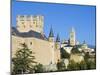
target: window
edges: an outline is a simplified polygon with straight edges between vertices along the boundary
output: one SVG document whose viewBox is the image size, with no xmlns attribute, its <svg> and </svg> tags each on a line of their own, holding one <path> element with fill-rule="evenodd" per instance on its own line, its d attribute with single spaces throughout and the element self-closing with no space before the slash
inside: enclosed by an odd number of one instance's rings
<svg viewBox="0 0 100 75">
<path fill-rule="evenodd" d="M 30 45 L 32 45 L 32 42 L 30 42 Z"/>
<path fill-rule="evenodd" d="M 24 24 L 24 22 L 21 23 Z"/>
</svg>

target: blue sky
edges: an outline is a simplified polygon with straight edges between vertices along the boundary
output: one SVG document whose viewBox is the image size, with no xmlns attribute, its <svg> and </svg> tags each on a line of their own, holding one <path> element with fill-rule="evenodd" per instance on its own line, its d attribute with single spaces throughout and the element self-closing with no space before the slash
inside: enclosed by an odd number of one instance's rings
<svg viewBox="0 0 100 75">
<path fill-rule="evenodd" d="M 84 40 L 89 44 L 94 45 L 95 45 L 95 28 L 96 20 L 95 22 L 96 16 L 96 7 L 94 6 L 78 5 L 68 4 L 64 4 L 46 3 L 30 2 L 25 2 L 13 1 L 12 4 L 12 26 L 16 26 L 16 16 L 19 15 L 37 15 L 39 14 L 44 16 L 44 31 L 46 36 L 48 36 L 50 30 L 51 24 L 53 29 L 55 38 L 56 37 L 58 32 L 60 36 L 61 41 L 63 39 L 69 39 L 69 33 L 72 27 L 74 27 L 76 32 L 76 40 L 80 41 L 81 44 Z"/>
</svg>

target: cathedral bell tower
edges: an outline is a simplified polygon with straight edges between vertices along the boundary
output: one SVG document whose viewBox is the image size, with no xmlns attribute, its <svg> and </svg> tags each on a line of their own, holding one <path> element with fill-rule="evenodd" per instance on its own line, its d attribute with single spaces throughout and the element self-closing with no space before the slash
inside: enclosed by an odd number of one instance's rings
<svg viewBox="0 0 100 75">
<path fill-rule="evenodd" d="M 76 42 L 74 41 L 76 40 L 75 37 L 75 32 L 74 28 L 72 28 L 70 34 L 70 45 L 73 46 L 74 46 Z"/>
</svg>

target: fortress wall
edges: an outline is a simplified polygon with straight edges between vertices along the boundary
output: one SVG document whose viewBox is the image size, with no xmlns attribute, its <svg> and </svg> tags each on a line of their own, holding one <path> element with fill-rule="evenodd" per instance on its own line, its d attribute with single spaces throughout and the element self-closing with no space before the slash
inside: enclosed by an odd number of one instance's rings
<svg viewBox="0 0 100 75">
<path fill-rule="evenodd" d="M 35 57 L 35 61 L 36 61 L 44 65 L 46 65 L 50 64 L 53 59 L 53 52 L 54 48 L 55 47 L 51 46 L 51 43 L 45 40 L 43 40 L 35 38 L 23 38 L 15 36 L 12 36 L 12 56 L 14 56 L 15 52 L 19 49 L 17 48 L 21 48 L 20 44 L 18 43 L 25 43 L 29 46 L 27 47 L 32 50 L 35 54 L 33 54 Z"/>
</svg>

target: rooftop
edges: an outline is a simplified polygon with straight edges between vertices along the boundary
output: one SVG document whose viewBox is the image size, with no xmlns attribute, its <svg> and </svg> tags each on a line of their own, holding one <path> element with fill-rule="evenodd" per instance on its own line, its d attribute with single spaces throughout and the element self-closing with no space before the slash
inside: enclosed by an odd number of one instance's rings
<svg viewBox="0 0 100 75">
<path fill-rule="evenodd" d="M 25 38 L 29 37 L 33 37 L 44 40 L 47 40 L 47 37 L 43 34 L 39 33 L 35 31 L 31 30 L 28 32 L 20 32 L 14 27 L 13 26 L 11 31 L 12 35 L 21 37 L 25 37 Z"/>
</svg>

